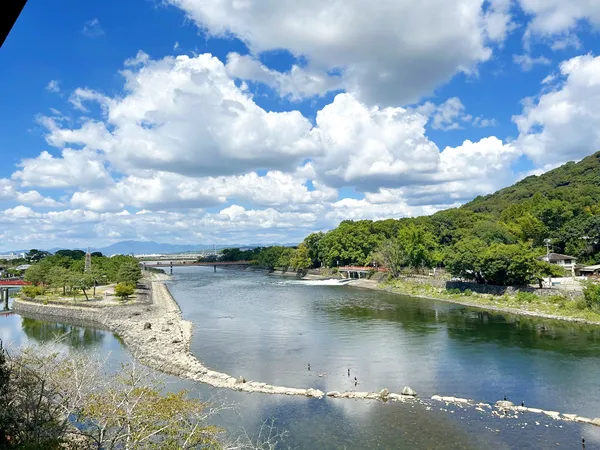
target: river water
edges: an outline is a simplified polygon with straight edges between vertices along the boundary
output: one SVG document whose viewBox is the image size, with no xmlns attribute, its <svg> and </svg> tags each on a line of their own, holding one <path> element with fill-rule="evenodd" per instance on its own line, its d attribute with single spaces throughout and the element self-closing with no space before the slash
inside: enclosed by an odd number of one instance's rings
<svg viewBox="0 0 600 450">
<path fill-rule="evenodd" d="M 483 312 L 451 304 L 341 286 L 282 279 L 255 273 L 191 267 L 177 269 L 169 288 L 182 309 L 185 318 L 195 323 L 192 352 L 209 367 L 229 374 L 276 385 L 331 390 L 380 391 L 383 387 L 397 393 L 407 384 L 425 400 L 435 394 L 456 396 L 492 403 L 506 395 L 513 403 L 590 417 L 600 417 L 600 328 L 543 320 L 533 320 Z M 445 448 L 581 448 L 580 439 L 584 435 L 590 448 L 600 447 L 600 428 L 553 420 L 542 415 L 524 414 L 516 418 L 496 418 L 471 408 L 463 409 L 432 401 L 421 403 L 382 403 L 375 401 L 330 399 L 244 394 L 169 378 L 169 389 L 185 388 L 205 399 L 236 405 L 235 410 L 222 413 L 215 421 L 235 434 L 243 429 L 254 436 L 265 421 L 274 420 L 277 430 L 286 432 L 280 448 L 385 449 Z M 113 335 L 103 331 L 42 322 L 13 315 L 0 317 L 0 339 L 20 344 L 50 339 L 56 331 L 71 331 L 65 345 L 109 355 L 112 362 L 121 362 L 130 356 Z"/>
</svg>

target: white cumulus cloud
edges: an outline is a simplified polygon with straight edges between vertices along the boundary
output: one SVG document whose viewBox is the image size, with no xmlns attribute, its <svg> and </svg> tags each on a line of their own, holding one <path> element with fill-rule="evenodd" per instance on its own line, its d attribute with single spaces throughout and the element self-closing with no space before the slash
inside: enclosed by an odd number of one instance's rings
<svg viewBox="0 0 600 450">
<path fill-rule="evenodd" d="M 555 78 L 546 80 L 542 94 L 526 101 L 522 114 L 513 117 L 520 133 L 515 145 L 519 146 L 525 154 L 539 166 L 579 159 L 598 150 L 600 146 L 600 112 L 597 106 L 600 101 L 600 57 L 585 55 L 567 60 L 560 65 L 560 72 Z M 552 88 L 548 93 L 548 84 Z"/>
<path fill-rule="evenodd" d="M 174 5 L 184 10 L 201 29 L 215 36 L 233 35 L 243 40 L 255 56 L 271 50 L 286 49 L 293 55 L 307 59 L 307 68 L 293 69 L 291 74 L 285 74 L 280 77 L 258 65 L 244 60 L 244 67 L 237 68 L 251 78 L 288 89 L 294 78 L 304 80 L 294 85 L 295 94 L 313 95 L 317 89 L 332 89 L 327 82 L 306 83 L 306 79 L 319 72 L 324 76 L 333 71 L 342 73 L 346 90 L 353 92 L 369 104 L 395 105 L 413 102 L 460 72 L 470 72 L 492 55 L 488 43 L 502 41 L 510 30 L 510 1 L 458 0 L 388 1 L 354 0 L 327 2 L 319 0 L 292 1 L 269 0 L 258 1 L 208 0 L 168 0 Z"/>
</svg>

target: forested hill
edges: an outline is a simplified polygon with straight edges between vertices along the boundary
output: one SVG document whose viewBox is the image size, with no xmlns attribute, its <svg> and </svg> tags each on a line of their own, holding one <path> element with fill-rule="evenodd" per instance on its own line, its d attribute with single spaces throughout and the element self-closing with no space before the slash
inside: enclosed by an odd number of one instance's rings
<svg viewBox="0 0 600 450">
<path fill-rule="evenodd" d="M 578 163 L 570 162 L 564 165 L 539 176 L 530 176 L 509 187 L 490 195 L 478 197 L 462 207 L 477 212 L 486 212 L 498 215 L 505 209 L 511 205 L 529 200 L 537 193 L 549 199 L 554 199 L 571 202 L 584 207 L 600 203 L 600 151 L 587 157 Z"/>
<path fill-rule="evenodd" d="M 367 220 L 342 222 L 337 228 L 326 233 L 314 233 L 305 238 L 303 249 L 307 248 L 313 267 L 352 264 L 371 264 L 377 260 L 385 264 L 412 268 L 441 266 L 460 276 L 481 276 L 480 280 L 505 284 L 521 282 L 536 278 L 533 274 L 537 269 L 537 257 L 546 252 L 545 240 L 551 239 L 551 251 L 577 256 L 579 263 L 600 264 L 600 152 L 575 163 L 571 162 L 540 176 L 531 176 L 491 195 L 477 198 L 461 207 L 438 212 L 434 215 L 414 218 L 392 219 L 375 222 Z M 521 268 L 526 267 L 526 275 L 514 277 L 517 265 L 522 263 Z"/>
</svg>

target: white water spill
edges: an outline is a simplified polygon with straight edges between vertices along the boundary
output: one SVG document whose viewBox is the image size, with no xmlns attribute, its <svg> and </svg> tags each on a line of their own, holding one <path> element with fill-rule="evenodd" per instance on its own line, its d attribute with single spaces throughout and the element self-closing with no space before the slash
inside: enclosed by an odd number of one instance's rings
<svg viewBox="0 0 600 450">
<path fill-rule="evenodd" d="M 348 284 L 350 280 L 330 279 L 325 280 L 288 280 L 275 283 L 278 285 L 299 285 L 320 286 L 336 286 Z"/>
</svg>

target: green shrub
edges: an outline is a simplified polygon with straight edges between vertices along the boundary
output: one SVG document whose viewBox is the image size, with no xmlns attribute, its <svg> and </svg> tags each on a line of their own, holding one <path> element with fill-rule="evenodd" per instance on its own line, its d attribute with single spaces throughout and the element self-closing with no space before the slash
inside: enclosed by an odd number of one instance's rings
<svg viewBox="0 0 600 450">
<path fill-rule="evenodd" d="M 520 302 L 525 302 L 529 303 L 534 302 L 538 300 L 538 296 L 533 293 L 529 292 L 519 291 L 516 296 L 516 299 Z"/>
<path fill-rule="evenodd" d="M 583 290 L 584 299 L 587 307 L 590 308 L 594 308 L 600 307 L 600 284 L 596 284 L 589 282 L 585 286 Z"/>
<path fill-rule="evenodd" d="M 452 289 L 448 289 L 447 291 L 449 294 L 460 295 L 461 293 L 460 289 L 456 288 L 450 288 Z"/>
<path fill-rule="evenodd" d="M 586 302 L 585 298 L 580 298 L 575 301 L 575 308 L 578 310 L 584 310 L 588 308 L 587 302 Z"/>
<path fill-rule="evenodd" d="M 561 307 L 565 305 L 569 300 L 566 296 L 560 294 L 556 294 L 549 297 L 548 300 L 550 303 L 554 303 L 560 305 Z"/>
<path fill-rule="evenodd" d="M 22 287 L 21 292 L 25 297 L 33 299 L 34 298 L 42 295 L 45 293 L 45 289 L 41 286 L 32 285 L 30 286 L 26 286 Z"/>
<path fill-rule="evenodd" d="M 466 296 L 471 296 L 473 295 L 473 291 L 471 289 L 467 289 L 462 293 Z"/>
<path fill-rule="evenodd" d="M 131 295 L 133 295 L 134 291 L 134 286 L 128 283 L 118 283 L 115 288 L 115 295 L 118 297 L 122 300 L 124 300 Z"/>
</svg>

